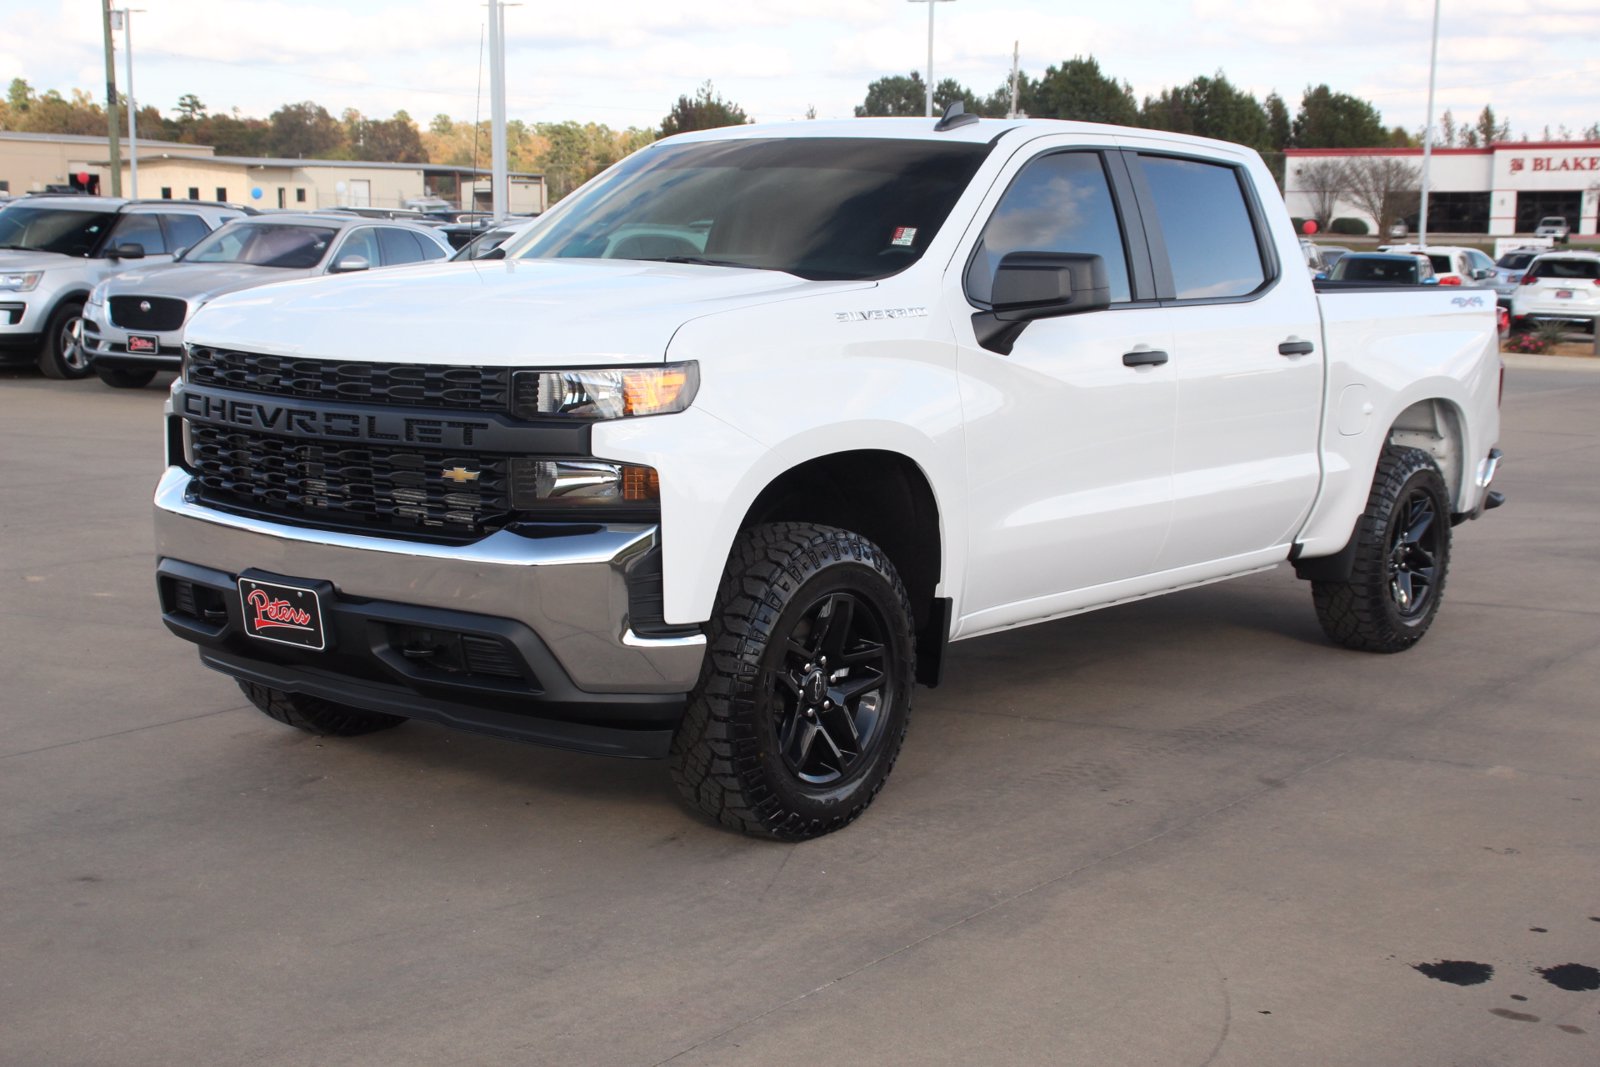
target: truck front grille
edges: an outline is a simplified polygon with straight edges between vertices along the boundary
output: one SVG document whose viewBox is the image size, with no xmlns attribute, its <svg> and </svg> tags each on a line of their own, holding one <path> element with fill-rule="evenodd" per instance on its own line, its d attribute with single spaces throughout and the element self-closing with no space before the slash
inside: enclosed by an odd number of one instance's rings
<svg viewBox="0 0 1600 1067">
<path fill-rule="evenodd" d="M 509 518 L 509 457 L 308 441 L 192 422 L 189 427 L 189 456 L 201 500 L 226 508 L 322 525 L 362 527 L 378 533 L 424 533 L 447 538 L 472 539 L 501 528 Z"/>
<path fill-rule="evenodd" d="M 183 326 L 187 312 L 186 302 L 179 299 L 159 297 L 125 296 L 114 296 L 109 298 L 109 313 L 112 324 L 124 329 L 164 332 L 178 329 Z"/>
<path fill-rule="evenodd" d="M 187 376 L 192 383 L 284 397 L 345 401 L 383 405 L 499 412 L 509 410 L 509 372 L 506 368 L 357 362 L 292 357 L 197 347 L 188 349 Z"/>
</svg>

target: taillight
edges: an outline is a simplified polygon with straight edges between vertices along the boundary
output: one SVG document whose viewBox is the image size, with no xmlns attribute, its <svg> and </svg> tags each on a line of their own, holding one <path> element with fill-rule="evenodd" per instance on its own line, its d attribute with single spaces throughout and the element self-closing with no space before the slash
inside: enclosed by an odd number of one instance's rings
<svg viewBox="0 0 1600 1067">
<path fill-rule="evenodd" d="M 1444 276 L 1439 279 L 1439 284 L 1443 286 L 1459 286 L 1463 283 L 1459 276 Z"/>
<path fill-rule="evenodd" d="M 1531 273 L 1523 274 L 1520 285 L 1529 285 L 1536 284 L 1539 280 L 1536 275 Z"/>
<path fill-rule="evenodd" d="M 1522 281 L 1522 275 L 1508 275 L 1506 280 L 1508 284 L 1516 285 Z"/>
</svg>

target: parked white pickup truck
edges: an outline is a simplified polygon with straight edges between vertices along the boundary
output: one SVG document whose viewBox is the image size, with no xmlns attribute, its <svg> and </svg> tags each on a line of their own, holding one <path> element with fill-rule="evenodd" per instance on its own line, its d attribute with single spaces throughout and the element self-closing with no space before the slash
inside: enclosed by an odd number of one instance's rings
<svg viewBox="0 0 1600 1067">
<path fill-rule="evenodd" d="M 1330 638 L 1347 647 L 1397 653 L 1419 640 L 1440 609 L 1454 525 L 1493 506 L 1501 367 L 1490 291 L 1312 285 L 1288 216 L 1260 157 L 1237 145 L 1132 128 L 949 115 L 942 120 L 896 119 L 738 127 L 671 138 L 639 151 L 574 193 L 496 259 L 277 285 L 214 300 L 190 320 L 185 370 L 169 404 L 169 465 L 155 496 L 163 619 L 272 717 L 311 731 L 357 735 L 413 718 L 594 752 L 667 758 L 687 802 L 730 827 L 797 840 L 832 831 L 858 816 L 885 782 L 906 734 L 914 683 L 937 684 L 945 643 L 1293 563 Z"/>
</svg>

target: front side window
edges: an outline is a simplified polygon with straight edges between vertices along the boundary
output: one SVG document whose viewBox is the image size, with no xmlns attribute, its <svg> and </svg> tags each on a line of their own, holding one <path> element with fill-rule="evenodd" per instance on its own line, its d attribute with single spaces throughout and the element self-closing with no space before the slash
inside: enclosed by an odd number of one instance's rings
<svg viewBox="0 0 1600 1067">
<path fill-rule="evenodd" d="M 155 215 L 143 214 L 128 214 L 123 215 L 113 234 L 111 242 L 112 247 L 130 244 L 138 245 L 144 249 L 146 255 L 164 254 L 167 249 L 159 220 Z"/>
<path fill-rule="evenodd" d="M 780 271 L 811 279 L 869 279 L 892 275 L 920 259 L 990 149 L 987 144 L 902 138 L 792 138 L 712 141 L 650 148 L 633 155 L 565 201 L 508 254 L 513 258 L 607 258 L 699 263 Z"/>
<path fill-rule="evenodd" d="M 1029 162 L 1006 190 L 985 227 L 967 271 L 966 288 L 969 298 L 983 305 L 990 303 L 995 269 L 1006 254 L 1022 251 L 1093 254 L 1104 258 L 1113 303 L 1130 301 L 1130 284 L 1124 238 L 1101 154 L 1081 151 L 1047 154 Z"/>
<path fill-rule="evenodd" d="M 1239 297 L 1255 292 L 1267 279 L 1260 243 L 1245 197 L 1239 172 L 1230 166 L 1171 157 L 1141 155 L 1136 158 L 1149 188 L 1167 252 L 1176 300 Z"/>
<path fill-rule="evenodd" d="M 361 227 L 350 232 L 339 250 L 336 263 L 354 256 L 362 257 L 370 267 L 378 267 L 382 262 L 374 230 L 370 227 Z"/>
<path fill-rule="evenodd" d="M 167 229 L 168 247 L 175 249 L 182 248 L 192 248 L 209 234 L 210 229 L 202 219 L 194 215 L 182 214 L 161 215 L 163 224 Z"/>
</svg>

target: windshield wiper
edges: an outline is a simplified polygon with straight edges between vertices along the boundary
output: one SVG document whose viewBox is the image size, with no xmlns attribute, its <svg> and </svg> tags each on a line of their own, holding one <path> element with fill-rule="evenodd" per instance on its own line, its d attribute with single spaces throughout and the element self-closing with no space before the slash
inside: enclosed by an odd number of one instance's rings
<svg viewBox="0 0 1600 1067">
<path fill-rule="evenodd" d="M 779 268 L 762 266 L 758 265 L 710 258 L 691 256 L 669 256 L 665 257 L 638 257 L 646 261 L 729 267 L 748 269 L 771 270 L 779 270 Z"/>
</svg>

